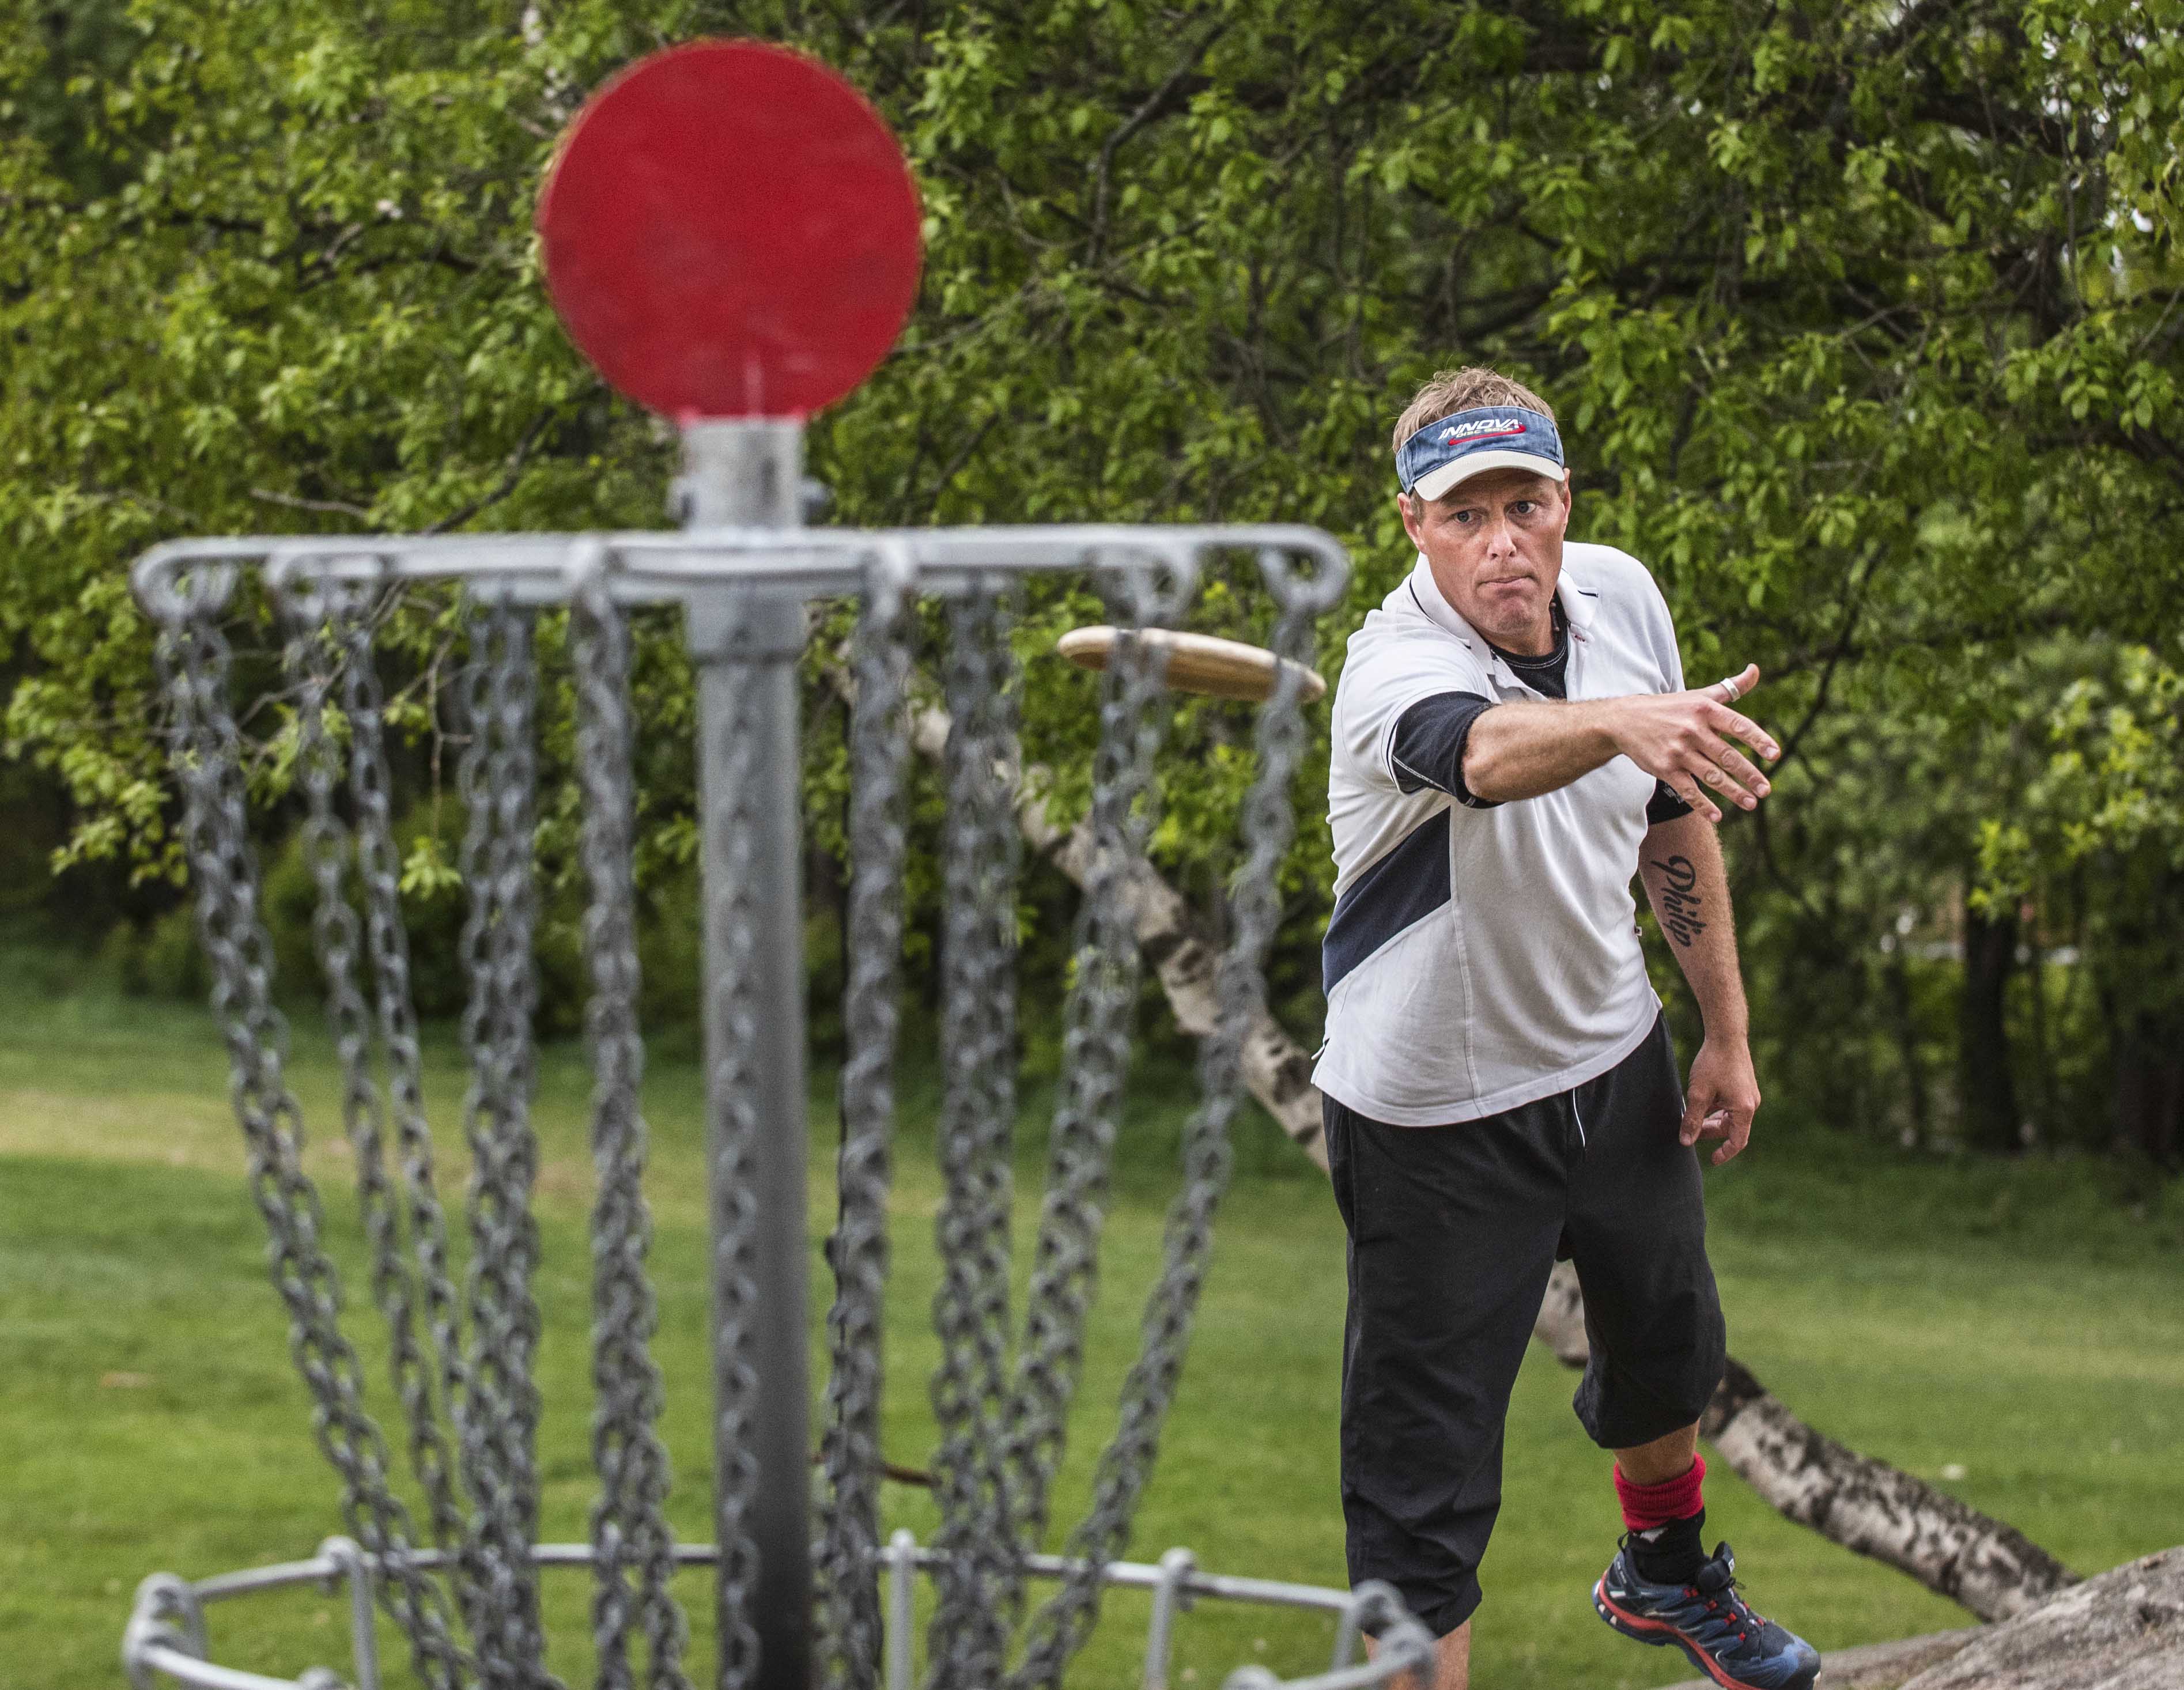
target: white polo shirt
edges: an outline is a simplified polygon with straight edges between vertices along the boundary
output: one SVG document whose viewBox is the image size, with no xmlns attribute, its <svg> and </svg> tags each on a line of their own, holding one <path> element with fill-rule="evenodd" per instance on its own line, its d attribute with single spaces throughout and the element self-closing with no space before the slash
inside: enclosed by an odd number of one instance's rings
<svg viewBox="0 0 2184 1690">
<path fill-rule="evenodd" d="M 1327 1039 L 1313 1077 L 1322 1091 L 1367 1117 L 1398 1126 L 1430 1126 L 1476 1119 L 1569 1089 L 1607 1071 L 1645 1039 L 1660 1009 L 1645 969 L 1631 890 L 1656 780 L 1622 755 L 1561 789 L 1529 799 L 1474 809 L 1431 787 L 1405 793 L 1390 767 L 1396 724 L 1413 704 L 1440 692 L 1469 692 L 1496 702 L 1540 698 L 1442 598 L 1424 558 L 1351 639 L 1334 703 L 1328 811 L 1337 869 L 1336 905 L 1323 948 L 1329 1009 Z M 1682 668 L 1667 603 L 1643 564 L 1609 546 L 1567 543 L 1557 592 L 1570 634 L 1565 687 L 1570 700 L 1683 690 Z"/>
</svg>

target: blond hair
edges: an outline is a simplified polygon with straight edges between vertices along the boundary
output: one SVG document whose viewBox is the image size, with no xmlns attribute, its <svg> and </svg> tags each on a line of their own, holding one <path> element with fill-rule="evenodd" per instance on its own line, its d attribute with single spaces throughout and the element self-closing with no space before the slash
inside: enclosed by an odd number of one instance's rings
<svg viewBox="0 0 2184 1690">
<path fill-rule="evenodd" d="M 1478 366 L 1437 372 L 1416 392 L 1396 423 L 1390 449 L 1396 453 L 1414 433 L 1431 424 L 1462 410 L 1480 406 L 1507 406 L 1528 409 L 1555 420 L 1553 409 L 1529 388 L 1494 370 Z"/>
</svg>

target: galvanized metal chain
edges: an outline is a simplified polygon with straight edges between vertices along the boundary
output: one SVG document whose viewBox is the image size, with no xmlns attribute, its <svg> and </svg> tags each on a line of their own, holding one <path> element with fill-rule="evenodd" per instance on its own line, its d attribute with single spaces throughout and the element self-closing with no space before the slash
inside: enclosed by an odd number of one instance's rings
<svg viewBox="0 0 2184 1690">
<path fill-rule="evenodd" d="M 465 1297 L 452 1284 L 446 1221 L 435 1187 L 393 839 L 384 703 L 370 650 L 374 589 L 315 585 L 288 604 L 315 931 L 341 1067 L 375 1293 L 435 1536 L 453 1554 L 475 1662 L 454 1639 L 444 1595 L 417 1565 L 357 1365 L 339 1329 L 317 1198 L 301 1169 L 302 1124 L 284 1077 L 225 648 L 209 608 L 232 571 L 203 569 L 209 594 L 168 588 L 162 672 L 176 708 L 187 844 L 275 1276 L 351 1526 L 430 1690 L 559 1690 L 546 1669 L 533 1546 L 538 1534 L 536 1147 L 530 1128 L 537 778 L 531 613 L 500 595 L 472 603 L 462 696 L 470 738 L 458 769 L 469 826 L 462 846 L 473 1248 Z M 1022 1337 L 1011 1352 L 1010 1284 L 1017 1042 L 1017 677 L 998 573 L 975 561 L 954 575 L 942 675 L 953 725 L 945 763 L 937 1603 L 930 1636 L 931 1690 L 1055 1690 L 1098 1614 L 1101 1565 L 1123 1553 L 1181 1375 L 1292 828 L 1289 794 L 1304 739 L 1295 679 L 1287 678 L 1257 722 L 1258 770 L 1242 817 L 1247 848 L 1217 984 L 1219 1015 L 1201 1052 L 1201 1101 L 1185 1131 L 1184 1188 L 1169 1213 L 1163 1273 L 1146 1302 L 1142 1348 L 1094 1478 L 1093 1504 L 1068 1540 L 1076 1571 L 1033 1619 L 1020 1665 L 1008 1669 L 1079 1378 L 1141 970 L 1130 884 L 1143 871 L 1158 743 L 1162 653 L 1128 637 L 1171 609 L 1156 566 L 1117 564 L 1124 629 L 1105 681 L 1075 933 L 1061 1092 Z M 593 1617 L 603 1690 L 686 1690 L 643 1187 L 629 627 L 608 592 L 603 551 L 577 581 L 572 634 L 597 1174 L 593 1455 L 602 1478 L 593 1519 Z M 849 1056 L 822 1463 L 817 1673 L 827 1690 L 876 1690 L 883 1646 L 875 1574 L 908 737 L 908 612 L 917 569 L 898 542 L 881 540 L 854 643 Z M 759 733 L 762 664 L 732 648 L 707 700 L 710 1147 L 721 1690 L 749 1690 L 758 1676 L 755 1175 L 773 1055 L 754 1001 L 766 901 L 783 892 L 755 881 L 769 744 Z M 1262 562 L 1283 608 L 1276 643 L 1298 655 L 1334 588 Z M 454 1415 L 458 1461 L 434 1412 L 442 1393 Z M 345 716 L 351 821 L 340 814 Z M 389 1131 L 400 1154 L 402 1191 L 389 1181 Z"/>
<path fill-rule="evenodd" d="M 639 1106 L 644 1052 L 637 1015 L 641 976 L 637 942 L 630 629 L 602 574 L 603 557 L 579 582 L 570 622 L 577 707 L 576 772 L 583 798 L 581 853 L 590 891 L 583 931 L 593 991 L 586 1020 L 594 1073 L 591 1136 L 598 1187 L 593 1215 L 594 1422 L 591 1449 L 602 1487 L 590 1521 L 595 1578 L 593 1611 L 599 1690 L 628 1690 L 637 1682 L 628 1657 L 632 1622 L 642 1626 L 646 1643 L 645 1683 L 653 1690 L 688 1690 L 682 1662 L 688 1626 L 670 1587 L 676 1570 L 674 1537 L 664 1511 L 670 1476 L 667 1452 L 657 1430 L 665 1389 L 649 1345 L 657 1324 L 656 1300 L 646 1270 L 651 1223 L 642 1187 L 649 1132 Z"/>
<path fill-rule="evenodd" d="M 850 736 L 850 963 L 844 1003 L 848 1051 L 840 1081 L 843 1136 L 838 1169 L 838 1218 L 828 1253 L 838 1287 L 827 1321 L 830 1365 L 822 1453 L 827 1496 L 816 1557 L 822 1632 L 819 1669 L 826 1690 L 874 1690 L 879 1678 L 883 1630 L 877 1582 L 885 1291 L 889 1264 L 887 1209 L 891 1181 L 909 754 L 910 566 L 890 553 L 872 565 L 851 651 L 855 692 Z"/>
<path fill-rule="evenodd" d="M 1123 1388 L 1118 1429 L 1099 1459 L 1089 1512 L 1072 1535 L 1066 1554 L 1077 1567 L 1033 1619 L 1021 1664 L 1011 1677 L 1011 1690 L 1053 1690 L 1094 1626 L 1104 1585 L 1100 1569 L 1125 1552 L 1133 1519 L 1157 1453 L 1159 1437 L 1179 1380 L 1212 1242 L 1213 1215 L 1228 1184 L 1233 1158 L 1228 1132 L 1241 1096 L 1243 1051 L 1264 998 L 1264 965 L 1280 920 L 1279 870 L 1295 831 L 1291 787 L 1306 745 L 1299 670 L 1284 666 L 1255 725 L 1256 775 L 1240 818 L 1247 854 L 1231 883 L 1232 929 L 1216 976 L 1217 1022 L 1198 1052 L 1200 1102 L 1184 1131 L 1184 1186 L 1168 1210 L 1162 1272 L 1146 1300 L 1140 1351 Z M 1313 623 L 1330 591 L 1323 583 L 1296 581 L 1271 559 L 1267 570 L 1283 598 L 1273 648 L 1283 657 L 1308 661 Z"/>
<path fill-rule="evenodd" d="M 435 1540 L 444 1551 L 457 1548 L 464 1537 L 454 1468 L 434 1389 L 435 1370 L 416 1340 L 412 1278 L 403 1250 L 400 1202 L 387 1175 L 385 1148 L 387 1104 L 372 1073 L 374 1019 L 357 976 L 363 937 L 349 894 L 351 835 L 337 814 L 336 795 L 343 785 L 343 753 L 328 720 L 337 682 L 352 665 L 371 665 L 365 596 L 354 586 L 332 586 L 284 596 L 283 609 L 291 628 L 286 662 L 298 690 L 298 770 L 308 807 L 301 845 L 317 892 L 312 929 L 326 990 L 326 1011 L 343 1077 L 342 1113 L 352 1150 L 370 1258 L 371 1291 L 388 1328 L 391 1374 L 407 1420 L 411 1460 L 425 1493 Z M 360 848 L 357 869 L 361 877 L 390 871 L 379 851 Z M 378 800 L 376 814 L 365 830 L 386 827 L 383 770 L 369 789 Z M 380 751 L 376 711 L 367 727 L 371 749 L 359 748 L 358 762 Z M 414 1078 L 414 1040 L 409 1076 L 396 1064 L 394 1084 Z M 341 687 L 346 702 L 363 689 L 352 678 Z M 403 1124 L 410 1131 L 421 1131 L 421 1113 Z M 359 731 L 353 712 L 345 712 L 353 742 Z"/>
<path fill-rule="evenodd" d="M 930 1389 L 941 1441 L 933 1459 L 934 1490 L 943 1516 L 934 1544 L 942 1554 L 928 1652 L 930 1690 L 989 1690 L 1002 1672 L 1009 1621 L 1006 1596 L 1018 1551 L 1007 1490 L 1009 1287 L 1017 1020 L 1015 959 L 1019 837 L 1013 810 L 1017 699 L 1008 608 L 996 586 L 982 580 L 950 603 L 943 688 L 952 725 L 946 748 L 942 979 L 944 1076 L 939 1148 L 944 1192 L 935 1228 L 944 1275 L 933 1308 L 942 1353 Z"/>
<path fill-rule="evenodd" d="M 193 875 L 198 932 L 214 975 L 213 1003 L 229 1051 L 231 1098 L 245 1139 L 252 1194 L 268 1226 L 271 1277 L 290 1314 L 292 1354 L 313 1398 L 316 1439 L 343 1482 L 342 1510 L 352 1533 L 379 1562 L 382 1600 L 407 1636 L 418 1677 L 434 1690 L 455 1690 L 465 1682 L 468 1662 L 451 1632 L 444 1596 L 415 1565 L 411 1517 L 389 1485 L 387 1450 L 378 1427 L 363 1409 L 361 1365 L 339 1327 L 339 1282 L 322 1243 L 322 1210 L 315 1188 L 301 1167 L 304 1125 L 285 1078 L 287 1025 L 271 1003 L 272 950 L 259 909 L 259 875 L 248 828 L 241 733 L 226 701 L 230 649 L 214 619 L 231 575 L 215 566 L 183 589 L 158 642 L 157 659 L 171 712 L 175 765 L 185 798 L 184 844 Z"/>
<path fill-rule="evenodd" d="M 1150 569 L 1123 571 L 1118 585 L 1124 628 L 1103 678 L 1089 820 L 1092 849 L 1072 938 L 1072 976 L 1065 1011 L 1062 1089 L 1051 1126 L 1045 1193 L 1009 1416 L 1010 1537 L 1028 1552 L 1039 1547 L 1045 1535 L 1050 1492 L 1082 1365 L 1084 1323 L 1096 1289 L 1099 1243 L 1128 1063 L 1141 964 L 1128 896 L 1130 875 L 1142 859 L 1152 819 L 1153 766 L 1164 717 L 1156 707 L 1162 690 L 1166 648 L 1138 641 L 1134 634 L 1172 609 L 1171 594 Z M 1021 1599 L 1021 1582 L 1011 1582 L 1011 1604 Z"/>
<path fill-rule="evenodd" d="M 718 1690 L 748 1690 L 760 1670 L 760 1639 L 750 1609 L 760 1566 L 751 1516 L 760 1476 L 754 1445 L 762 1408 L 750 1337 L 759 1315 L 755 1267 L 758 1212 L 752 1189 L 760 1150 L 759 1089 L 769 1053 L 761 1048 L 758 1008 L 754 1000 L 759 901 L 782 891 L 756 885 L 754 869 L 760 827 L 757 703 L 761 667 L 747 651 L 731 649 L 715 670 L 730 696 L 721 738 L 700 748 L 716 771 L 725 805 L 706 804 L 710 822 L 722 828 L 705 909 L 712 970 L 707 983 L 707 1015 L 713 1037 L 708 1093 L 714 1113 L 709 1175 L 714 1315 L 715 1448 L 722 1468 L 715 1480 L 715 1527 L 719 1554 L 716 1582 Z"/>
<path fill-rule="evenodd" d="M 393 836 L 393 781 L 386 746 L 386 703 L 372 650 L 372 625 L 390 606 L 385 603 L 342 617 L 334 627 L 340 646 L 343 701 L 349 736 L 348 782 L 378 1033 L 387 1067 L 387 1097 L 395 1131 L 412 1251 L 437 1365 L 440 1396 L 452 1414 L 468 1390 L 459 1298 L 452 1276 L 447 1223 L 435 1174 L 433 1143 L 426 1114 L 421 1070 L 421 1048 L 400 893 L 402 859 Z M 460 1605 L 476 1632 L 483 1583 L 472 1535 L 448 1487 L 426 1476 L 428 1459 L 412 1452 L 426 1486 L 435 1539 L 454 1556 L 453 1575 Z"/>
<path fill-rule="evenodd" d="M 532 950 L 537 906 L 532 862 L 536 775 L 531 615 L 503 598 L 471 604 L 468 621 L 470 651 L 462 685 L 469 736 L 457 774 L 468 817 L 461 865 L 472 903 L 461 942 L 470 992 L 463 1025 L 472 1076 L 465 1109 L 471 1157 L 469 1390 L 458 1409 L 468 1478 L 476 1505 L 475 1549 L 484 1584 L 475 1646 L 488 1690 L 538 1690 L 554 1682 L 545 1670 L 535 1566 L 530 1554 L 538 1518 L 535 1443 L 540 1403 L 532 1368 L 541 1323 L 531 1284 L 539 1248 L 531 1204 L 537 1154 L 528 1115 L 534 1068 L 532 1023 L 537 995 Z"/>
</svg>

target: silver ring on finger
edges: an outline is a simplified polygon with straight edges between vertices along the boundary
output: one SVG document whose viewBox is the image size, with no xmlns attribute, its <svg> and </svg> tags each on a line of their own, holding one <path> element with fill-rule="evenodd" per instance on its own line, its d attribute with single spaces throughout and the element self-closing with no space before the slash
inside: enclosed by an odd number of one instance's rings
<svg viewBox="0 0 2184 1690">
<path fill-rule="evenodd" d="M 1724 703 L 1733 703 L 1741 695 L 1741 692 L 1735 679 L 1727 679 L 1722 683 L 1725 690 Z"/>
</svg>

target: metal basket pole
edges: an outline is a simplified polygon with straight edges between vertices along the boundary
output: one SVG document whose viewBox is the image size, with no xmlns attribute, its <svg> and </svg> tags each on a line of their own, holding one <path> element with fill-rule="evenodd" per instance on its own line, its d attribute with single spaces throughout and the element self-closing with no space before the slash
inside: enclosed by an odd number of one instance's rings
<svg viewBox="0 0 2184 1690">
<path fill-rule="evenodd" d="M 744 1426 L 716 1399 L 716 1510 L 724 1553 L 740 1530 L 756 1547 L 756 1566 L 744 1588 L 725 1552 L 719 1575 L 723 1687 L 747 1681 L 728 1634 L 747 1623 L 765 1690 L 809 1690 L 812 1588 L 809 1524 L 806 1188 L 807 1137 L 801 917 L 798 661 L 805 643 L 803 587 L 729 581 L 689 597 L 686 631 L 698 673 L 705 959 L 708 1161 L 715 1224 L 712 1298 L 716 1392 L 733 1395 L 739 1359 L 716 1348 L 738 1321 L 754 1409 Z M 694 423 L 683 431 L 684 473 L 676 487 L 685 527 L 792 529 L 802 522 L 801 425 L 792 420 Z M 739 1209 L 749 1219 L 748 1248 L 739 1261 L 718 1235 L 722 1217 Z M 745 1498 L 733 1498 L 734 1475 L 755 1465 Z"/>
</svg>

